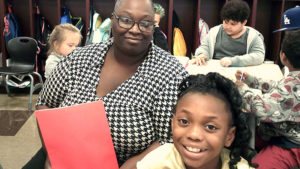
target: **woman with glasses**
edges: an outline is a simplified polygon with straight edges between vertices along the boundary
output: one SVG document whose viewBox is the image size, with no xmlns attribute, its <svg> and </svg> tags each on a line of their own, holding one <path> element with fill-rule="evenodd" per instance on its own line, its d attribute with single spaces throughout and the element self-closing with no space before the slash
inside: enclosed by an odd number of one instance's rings
<svg viewBox="0 0 300 169">
<path fill-rule="evenodd" d="M 41 92 L 37 102 L 37 109 L 71 106 L 77 104 L 99 100 L 103 100 L 110 127 L 116 154 L 121 169 L 135 167 L 137 161 L 141 159 L 146 153 L 154 149 L 163 143 L 171 141 L 170 128 L 170 122 L 172 115 L 171 111 L 176 102 L 177 88 L 181 81 L 187 76 L 187 72 L 177 60 L 167 52 L 156 46 L 152 42 L 154 25 L 154 13 L 151 0 L 117 0 L 114 11 L 112 14 L 112 31 L 113 37 L 107 41 L 93 44 L 76 49 L 61 62 L 57 66 L 47 80 Z M 46 168 L 50 168 L 48 159 L 46 163 Z M 30 168 L 30 164 L 23 168 Z"/>
</svg>

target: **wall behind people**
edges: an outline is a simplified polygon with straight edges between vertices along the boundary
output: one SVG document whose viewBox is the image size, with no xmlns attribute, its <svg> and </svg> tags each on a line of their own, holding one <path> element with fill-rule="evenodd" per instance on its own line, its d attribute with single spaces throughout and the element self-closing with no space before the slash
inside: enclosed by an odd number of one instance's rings
<svg viewBox="0 0 300 169">
<path fill-rule="evenodd" d="M 38 3 L 42 14 L 48 20 L 52 27 L 60 23 L 61 9 L 63 6 L 67 6 L 70 10 L 73 16 L 77 16 L 82 17 L 84 23 L 83 34 L 83 41 L 85 41 L 87 31 L 89 24 L 89 13 L 90 5 L 93 5 L 97 12 L 101 15 L 103 19 L 110 17 L 113 10 L 114 1 L 110 0 L 26 0 L 22 1 L 14 0 L 0 0 L 0 18 L 4 17 L 8 3 L 11 2 L 22 27 L 22 35 L 27 36 L 34 37 L 35 32 L 34 27 L 34 23 L 35 3 Z M 169 50 L 172 51 L 172 17 L 173 19 L 172 11 L 175 10 L 179 17 L 182 23 L 180 28 L 182 31 L 187 44 L 187 56 L 191 56 L 191 53 L 194 53 L 197 47 L 198 22 L 200 17 L 206 21 L 209 27 L 212 27 L 221 23 L 220 16 L 220 10 L 221 8 L 227 0 L 153 0 L 153 1 L 162 5 L 166 12 L 166 16 L 161 21 L 160 26 L 162 31 L 166 33 L 168 38 Z M 272 31 L 280 27 L 280 18 L 283 12 L 287 9 L 295 6 L 300 5 L 300 1 L 272 0 L 246 0 L 251 9 L 251 15 L 247 25 L 255 28 L 264 35 L 267 50 L 266 53 L 266 58 L 273 61 L 278 55 L 279 51 L 274 50 L 279 49 L 280 37 L 280 33 L 272 34 Z M 3 34 L 2 36 L 4 22 L 0 22 L 0 32 L 1 51 L 3 54 L 3 61 L 8 57 L 3 44 Z"/>
<path fill-rule="evenodd" d="M 281 17 L 283 14 L 287 9 L 295 7 L 296 5 L 300 5 L 300 1 L 296 1 L 282 0 L 277 1 L 259 0 L 257 3 L 257 10 L 256 17 L 255 28 L 261 32 L 264 36 L 266 47 L 266 59 L 267 59 L 275 61 L 279 56 L 280 44 L 281 34 L 280 32 L 276 33 L 272 33 L 273 31 L 279 29 L 277 28 L 281 28 Z"/>
</svg>

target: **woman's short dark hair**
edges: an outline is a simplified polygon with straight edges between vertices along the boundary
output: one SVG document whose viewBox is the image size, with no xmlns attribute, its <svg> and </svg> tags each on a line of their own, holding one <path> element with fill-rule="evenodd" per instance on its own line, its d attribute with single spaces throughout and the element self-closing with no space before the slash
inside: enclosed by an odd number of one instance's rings
<svg viewBox="0 0 300 169">
<path fill-rule="evenodd" d="M 120 5 L 123 1 L 124 0 L 116 0 L 114 8 L 114 11 L 116 11 Z M 154 11 L 153 4 L 153 0 L 150 0 L 153 11 Z"/>
<path fill-rule="evenodd" d="M 285 54 L 291 65 L 295 68 L 300 68 L 300 29 L 297 30 L 291 31 L 290 31 L 287 33 L 285 33 L 284 39 L 283 39 L 281 47 L 281 51 Z"/>
<path fill-rule="evenodd" d="M 249 6 L 246 1 L 240 0 L 230 0 L 232 1 L 228 1 L 222 8 L 221 13 L 221 19 L 222 21 L 227 20 L 232 20 L 238 22 L 243 22 L 248 19 L 250 14 L 250 10 Z"/>
<path fill-rule="evenodd" d="M 231 124 L 236 127 L 235 138 L 233 142 L 229 148 L 231 150 L 230 157 L 229 165 L 230 169 L 234 169 L 237 168 L 236 165 L 241 159 L 241 157 L 245 158 L 251 166 L 255 166 L 250 162 L 256 153 L 254 149 L 250 148 L 249 142 L 251 137 L 251 132 L 247 122 L 249 117 L 249 113 L 242 112 L 242 99 L 240 94 L 234 83 L 230 80 L 217 73 L 212 73 L 212 72 L 205 75 L 200 74 L 198 75 L 191 75 L 187 78 L 183 80 L 179 87 L 178 101 L 185 95 L 189 93 L 193 93 L 208 94 L 212 95 L 222 100 L 226 103 L 227 107 L 231 113 L 232 120 Z M 173 112 L 175 113 L 177 105 L 175 105 Z"/>
</svg>

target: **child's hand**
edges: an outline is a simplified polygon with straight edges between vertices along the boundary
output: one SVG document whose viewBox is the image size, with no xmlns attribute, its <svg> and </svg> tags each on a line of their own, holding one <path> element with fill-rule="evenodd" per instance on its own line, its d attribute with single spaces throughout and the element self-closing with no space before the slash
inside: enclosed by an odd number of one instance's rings
<svg viewBox="0 0 300 169">
<path fill-rule="evenodd" d="M 243 81 L 236 80 L 235 83 L 235 84 L 238 88 L 242 86 L 243 86 L 244 82 L 243 84 Z"/>
<path fill-rule="evenodd" d="M 220 61 L 221 66 L 226 67 L 230 66 L 231 64 L 232 66 L 232 61 L 228 58 L 224 57 L 226 58 L 222 58 Z"/>
<path fill-rule="evenodd" d="M 238 83 L 238 80 L 240 82 L 244 82 L 246 78 L 248 75 L 248 73 L 246 72 L 240 71 L 242 70 L 237 70 L 236 74 L 235 75 Z"/>
<path fill-rule="evenodd" d="M 202 54 L 198 56 L 194 56 L 196 57 L 194 58 L 189 62 L 192 64 L 198 65 L 198 66 L 202 65 L 206 65 L 205 57 L 206 58 L 207 57 L 206 54 Z"/>
</svg>

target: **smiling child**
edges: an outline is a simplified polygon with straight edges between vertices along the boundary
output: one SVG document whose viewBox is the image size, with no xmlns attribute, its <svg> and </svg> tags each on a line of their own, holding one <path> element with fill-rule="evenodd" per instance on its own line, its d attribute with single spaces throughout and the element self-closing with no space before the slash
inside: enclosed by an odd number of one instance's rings
<svg viewBox="0 0 300 169">
<path fill-rule="evenodd" d="M 206 75 L 192 75 L 183 81 L 180 86 L 177 105 L 175 105 L 174 114 L 172 121 L 173 143 L 175 144 L 167 143 L 151 152 L 139 162 L 137 164 L 137 169 L 154 169 L 158 168 L 171 169 L 234 169 L 247 169 L 252 168 L 250 163 L 252 151 L 249 147 L 249 140 L 251 136 L 247 121 L 247 114 L 241 111 L 241 107 L 242 103 L 240 94 L 232 81 L 216 73 L 210 73 Z"/>
</svg>

